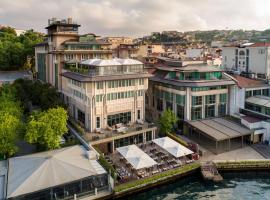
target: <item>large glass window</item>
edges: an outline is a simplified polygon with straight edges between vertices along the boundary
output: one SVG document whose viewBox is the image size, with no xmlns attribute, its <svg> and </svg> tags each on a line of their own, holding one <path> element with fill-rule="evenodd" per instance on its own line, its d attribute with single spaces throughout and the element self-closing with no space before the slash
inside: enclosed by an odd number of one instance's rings
<svg viewBox="0 0 270 200">
<path fill-rule="evenodd" d="M 79 121 L 84 124 L 85 124 L 85 113 L 78 109 L 77 111 L 78 117 L 78 121 Z"/>
<path fill-rule="evenodd" d="M 208 105 L 210 106 L 206 105 L 205 108 L 205 118 L 214 117 L 215 115 L 215 105 Z"/>
<path fill-rule="evenodd" d="M 227 101 L 227 94 L 220 94 L 220 103 L 226 103 Z"/>
<path fill-rule="evenodd" d="M 256 95 L 261 95 L 261 90 L 254 90 L 253 93 L 254 97 Z"/>
<path fill-rule="evenodd" d="M 173 103 L 169 101 L 166 101 L 166 109 L 173 110 Z"/>
<path fill-rule="evenodd" d="M 180 119 L 184 119 L 184 106 L 182 105 L 177 104 L 177 117 Z"/>
<path fill-rule="evenodd" d="M 177 93 L 176 98 L 176 103 L 180 105 L 185 105 L 185 95 L 178 95 Z"/>
<path fill-rule="evenodd" d="M 152 131 L 148 131 L 147 133 L 146 131 L 146 141 L 151 141 L 152 139 Z"/>
<path fill-rule="evenodd" d="M 262 92 L 264 96 L 269 96 L 269 89 L 263 89 Z"/>
<path fill-rule="evenodd" d="M 159 111 L 163 111 L 163 100 L 161 99 L 157 99 L 157 110 Z"/>
<path fill-rule="evenodd" d="M 220 104 L 219 107 L 219 116 L 225 116 L 226 114 L 226 109 L 227 105 L 225 104 Z"/>
<path fill-rule="evenodd" d="M 252 91 L 246 91 L 245 94 L 245 98 L 251 97 L 252 95 Z"/>
<path fill-rule="evenodd" d="M 96 117 L 96 128 L 100 128 L 100 117 Z"/>
<path fill-rule="evenodd" d="M 203 118 L 202 117 L 202 107 L 192 107 L 191 112 L 191 116 L 192 120 L 195 120 Z"/>
<path fill-rule="evenodd" d="M 103 82 L 97 82 L 96 86 L 97 84 L 97 89 L 100 90 L 98 89 L 103 89 Z"/>
<path fill-rule="evenodd" d="M 192 106 L 202 105 L 202 96 L 192 96 Z"/>
<path fill-rule="evenodd" d="M 126 124 L 130 122 L 131 120 L 131 112 L 128 112 L 124 113 L 120 113 L 113 115 L 108 115 L 107 122 L 108 125 L 111 126 L 121 123 Z"/>
<path fill-rule="evenodd" d="M 206 98 L 205 101 L 206 99 L 206 104 L 214 104 L 215 102 L 216 97 L 215 99 L 216 96 L 214 95 L 208 95 L 204 97 Z"/>
</svg>

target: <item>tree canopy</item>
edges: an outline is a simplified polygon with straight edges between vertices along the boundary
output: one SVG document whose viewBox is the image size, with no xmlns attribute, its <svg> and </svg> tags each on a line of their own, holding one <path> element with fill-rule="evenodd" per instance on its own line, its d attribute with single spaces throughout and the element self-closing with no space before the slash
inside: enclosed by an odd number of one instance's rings
<svg viewBox="0 0 270 200">
<path fill-rule="evenodd" d="M 6 157 L 12 156 L 17 150 L 16 144 L 15 144 L 18 138 L 19 138 L 19 134 L 22 122 L 22 110 L 18 101 L 16 101 L 14 94 L 14 90 L 9 86 L 8 86 L 3 85 L 0 91 L 0 154 L 4 155 Z"/>
<path fill-rule="evenodd" d="M 5 28 L 0 29 L 0 70 L 13 70 L 17 69 L 33 67 L 34 65 L 34 45 L 43 41 L 44 37 L 41 33 L 34 32 L 33 30 L 29 30 L 19 36 L 17 36 L 15 30 L 9 27 Z M 29 65 L 29 59 L 31 64 Z"/>
<path fill-rule="evenodd" d="M 164 111 L 160 117 L 158 121 L 158 123 L 160 126 L 160 128 L 161 132 L 167 134 L 167 133 L 171 133 L 173 129 L 174 124 L 176 123 L 178 119 L 177 118 L 175 114 L 174 114 L 172 110 L 168 109 Z"/>
<path fill-rule="evenodd" d="M 33 143 L 38 144 L 49 150 L 57 148 L 60 146 L 60 142 L 61 136 L 63 136 L 68 130 L 66 124 L 67 126 L 67 118 L 68 120 L 67 111 L 63 108 L 59 107 L 57 108 L 53 108 L 46 111 L 35 113 L 31 115 L 27 124 L 26 129 L 25 139 L 30 143 Z"/>
</svg>

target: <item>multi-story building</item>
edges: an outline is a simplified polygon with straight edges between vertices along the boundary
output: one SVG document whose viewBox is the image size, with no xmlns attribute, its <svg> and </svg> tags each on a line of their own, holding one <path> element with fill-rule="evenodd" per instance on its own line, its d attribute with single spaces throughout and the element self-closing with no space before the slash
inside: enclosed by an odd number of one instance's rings
<svg viewBox="0 0 270 200">
<path fill-rule="evenodd" d="M 139 49 L 139 46 L 135 44 L 120 44 L 114 51 L 116 55 L 116 57 L 125 59 L 126 58 L 137 58 L 137 54 Z"/>
<path fill-rule="evenodd" d="M 117 147 L 133 143 L 135 141 L 139 143 L 149 139 L 155 138 L 155 128 L 149 126 L 145 121 L 145 93 L 148 87 L 148 79 L 151 75 L 144 71 L 143 64 L 137 60 L 116 58 L 111 60 L 93 59 L 86 60 L 76 64 L 71 63 L 65 67 L 67 71 L 62 74 L 63 78 L 62 89 L 67 104 L 68 104 L 71 115 L 78 121 L 90 132 L 89 136 L 93 133 L 103 133 L 112 136 L 117 136 L 117 139 L 111 137 L 110 139 L 106 138 L 106 142 L 111 146 L 105 149 L 112 150 Z M 93 145 L 103 143 L 102 141 L 92 143 Z M 120 131 L 128 134 L 123 134 L 117 135 Z M 123 138 L 127 140 L 125 142 Z"/>
<path fill-rule="evenodd" d="M 60 74 L 61 74 L 65 64 L 68 62 L 75 62 L 83 60 L 95 58 L 106 59 L 112 58 L 112 50 L 110 49 L 110 45 L 111 44 L 95 40 L 92 34 L 80 36 L 78 32 L 80 25 L 72 21 L 72 19 L 70 18 L 66 20 L 56 20 L 55 18 L 48 20 L 47 33 L 48 37 L 46 41 L 35 46 L 35 59 L 37 75 L 40 80 L 47 82 L 53 85 L 61 91 L 62 87 L 62 83 Z"/>
<path fill-rule="evenodd" d="M 229 87 L 235 84 L 231 77 L 218 68 L 203 66 L 194 66 L 190 65 L 185 67 L 160 67 L 155 71 L 154 76 L 150 78 L 148 91 L 146 99 L 149 116 L 149 119 L 154 120 L 158 118 L 163 110 L 170 109 L 174 111 L 180 120 L 180 125 L 182 125 L 183 120 L 196 120 L 227 115 L 229 107 Z"/>
<path fill-rule="evenodd" d="M 140 45 L 139 47 L 138 54 L 137 52 L 139 58 L 140 57 L 145 57 L 149 56 L 153 54 L 157 54 L 160 55 L 164 53 L 165 53 L 165 51 L 164 47 L 160 44 L 150 44 L 148 45 Z"/>
<path fill-rule="evenodd" d="M 270 53 L 270 43 L 260 42 L 262 43 L 248 43 L 240 45 L 234 46 L 226 46 L 222 48 L 222 55 L 223 57 L 222 62 L 222 66 L 227 70 L 233 71 L 237 71 L 240 73 L 247 73 L 251 75 L 250 77 L 258 78 L 269 79 L 270 75 L 270 61 L 269 57 Z"/>
<path fill-rule="evenodd" d="M 113 49 L 117 48 L 120 44 L 133 44 L 133 39 L 129 37 L 105 37 L 101 39 L 105 42 L 108 43 L 112 44 L 111 45 L 112 50 Z"/>
</svg>

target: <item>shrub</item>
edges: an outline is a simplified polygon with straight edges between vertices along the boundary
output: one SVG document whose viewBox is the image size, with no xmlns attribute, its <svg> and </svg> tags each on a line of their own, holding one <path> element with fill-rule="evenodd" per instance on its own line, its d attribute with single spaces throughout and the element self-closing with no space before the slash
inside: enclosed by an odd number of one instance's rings
<svg viewBox="0 0 270 200">
<path fill-rule="evenodd" d="M 146 185 L 158 182 L 159 181 L 166 179 L 173 176 L 183 174 L 188 172 L 199 168 L 200 166 L 200 164 L 196 162 L 185 166 L 167 171 L 166 171 L 162 173 L 156 174 L 152 176 L 142 179 L 137 180 L 127 183 L 122 184 L 115 187 L 114 190 L 117 194 L 118 193 L 132 189 L 139 188 Z"/>
<path fill-rule="evenodd" d="M 69 118 L 69 123 L 80 135 L 84 135 L 85 133 L 84 127 L 83 129 L 73 118 Z"/>
<path fill-rule="evenodd" d="M 182 145 L 188 147 L 188 144 L 183 140 L 174 134 L 170 133 L 168 133 L 165 135 L 176 141 Z"/>
</svg>

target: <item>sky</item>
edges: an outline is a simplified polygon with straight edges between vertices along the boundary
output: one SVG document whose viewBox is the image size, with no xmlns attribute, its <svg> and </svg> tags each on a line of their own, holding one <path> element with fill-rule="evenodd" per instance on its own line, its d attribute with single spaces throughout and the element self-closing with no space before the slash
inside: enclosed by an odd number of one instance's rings
<svg viewBox="0 0 270 200">
<path fill-rule="evenodd" d="M 187 31 L 200 30 L 227 29 L 243 29 L 248 30 L 253 29 L 262 30 L 270 28 L 270 14 L 269 10 L 270 4 L 270 0 L 0 0 L 0 24 L 12 26 L 18 29 L 33 29 L 37 31 L 44 32 L 49 18 L 55 17 L 58 18 L 65 18 L 72 17 L 77 23 L 81 24 L 80 33 L 93 33 L 103 36 L 126 36 L 139 37 L 145 35 L 149 35 L 151 32 L 167 30 Z"/>
</svg>

